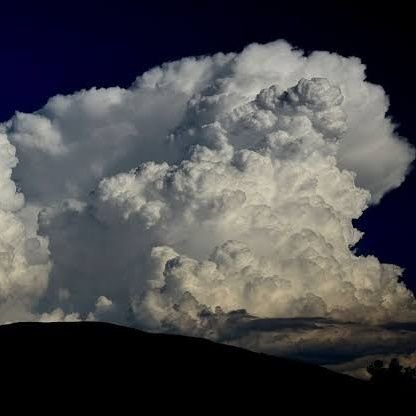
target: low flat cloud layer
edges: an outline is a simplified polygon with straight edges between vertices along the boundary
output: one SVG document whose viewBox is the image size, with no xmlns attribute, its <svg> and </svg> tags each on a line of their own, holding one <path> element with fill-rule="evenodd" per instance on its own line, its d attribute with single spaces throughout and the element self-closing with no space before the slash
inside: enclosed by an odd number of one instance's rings
<svg viewBox="0 0 416 416">
<path fill-rule="evenodd" d="M 411 353 L 415 345 L 416 300 L 400 281 L 401 267 L 380 262 L 374 256 L 356 256 L 352 250 L 363 234 L 351 224 L 371 204 L 378 204 L 385 193 L 401 185 L 414 158 L 414 149 L 395 133 L 392 121 L 386 115 L 389 103 L 383 88 L 365 81 L 365 67 L 358 58 L 347 58 L 324 51 L 307 55 L 282 40 L 265 45 L 251 44 L 240 53 L 186 58 L 157 67 L 140 76 L 130 88 L 93 89 L 51 98 L 43 108 L 32 114 L 18 113 L 0 126 L 0 321 L 97 319 L 127 324 L 148 330 L 192 334 L 276 354 L 294 356 L 326 364 L 338 365 L 376 354 Z M 407 330 L 397 329 L 406 321 Z"/>
</svg>

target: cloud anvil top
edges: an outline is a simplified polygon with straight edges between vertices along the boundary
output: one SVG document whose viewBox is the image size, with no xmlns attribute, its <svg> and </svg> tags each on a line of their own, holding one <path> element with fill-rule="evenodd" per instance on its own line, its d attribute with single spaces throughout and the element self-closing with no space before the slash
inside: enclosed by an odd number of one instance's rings
<svg viewBox="0 0 416 416">
<path fill-rule="evenodd" d="M 307 55 L 282 40 L 263 45 L 251 44 L 240 53 L 218 54 L 166 63 L 141 75 L 130 88 L 91 89 L 51 98 L 43 108 L 33 114 L 19 113 L 0 127 L 0 316 L 2 322 L 21 320 L 108 320 L 157 331 L 176 332 L 202 336 L 255 349 L 297 355 L 300 339 L 306 356 L 322 344 L 359 343 L 352 357 L 366 354 L 382 334 L 386 340 L 394 338 L 398 349 L 407 352 L 416 339 L 415 331 L 401 331 L 384 323 L 416 321 L 416 304 L 413 294 L 399 281 L 402 269 L 395 265 L 381 263 L 374 256 L 357 256 L 352 249 L 363 234 L 351 224 L 371 204 L 377 204 L 385 193 L 401 185 L 414 158 L 414 149 L 395 133 L 391 120 L 386 116 L 388 100 L 383 88 L 365 81 L 365 65 L 357 58 L 346 58 L 330 52 L 315 52 Z M 303 324 L 283 329 L 282 318 Z"/>
</svg>

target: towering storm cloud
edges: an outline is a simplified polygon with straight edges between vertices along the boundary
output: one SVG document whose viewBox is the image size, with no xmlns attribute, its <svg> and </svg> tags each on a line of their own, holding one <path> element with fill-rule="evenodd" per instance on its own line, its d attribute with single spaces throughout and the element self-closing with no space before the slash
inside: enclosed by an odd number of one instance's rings
<svg viewBox="0 0 416 416">
<path fill-rule="evenodd" d="M 93 89 L 51 98 L 43 108 L 32 114 L 19 113 L 0 126 L 0 321 L 22 320 L 101 319 L 134 325 L 146 329 L 198 335 L 261 350 L 295 355 L 301 346 L 305 357 L 325 346 L 355 345 L 350 358 L 371 353 L 381 336 L 388 347 L 408 352 L 414 346 L 415 332 L 399 329 L 400 323 L 416 321 L 416 300 L 400 281 L 401 267 L 380 263 L 375 257 L 355 256 L 353 248 L 363 234 L 351 224 L 369 205 L 378 203 L 384 194 L 402 183 L 414 157 L 414 149 L 394 132 L 394 125 L 386 115 L 388 100 L 382 88 L 365 81 L 365 66 L 357 59 L 319 51 L 307 56 L 282 40 L 264 45 L 252 44 L 240 53 L 191 58 L 165 64 L 140 76 L 130 88 Z"/>
</svg>

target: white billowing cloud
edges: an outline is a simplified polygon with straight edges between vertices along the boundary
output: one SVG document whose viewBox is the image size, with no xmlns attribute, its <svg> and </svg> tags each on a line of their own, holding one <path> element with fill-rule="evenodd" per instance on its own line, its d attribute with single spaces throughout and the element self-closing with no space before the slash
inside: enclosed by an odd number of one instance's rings
<svg viewBox="0 0 416 416">
<path fill-rule="evenodd" d="M 23 195 L 19 192 L 11 178 L 12 170 L 18 162 L 15 153 L 15 149 L 9 142 L 4 134 L 0 132 L 0 315 L 3 322 L 15 319 L 24 319 L 27 315 L 27 309 L 32 307 L 35 299 L 43 294 L 47 286 L 50 266 L 48 260 L 47 243 L 45 239 L 29 231 L 19 216 L 19 211 L 23 208 L 24 202 Z"/>
<path fill-rule="evenodd" d="M 49 118 L 39 115 L 17 112 L 12 120 L 11 127 L 11 131 L 10 140 L 16 143 L 21 148 L 29 152 L 33 151 L 35 149 L 38 151 L 55 157 L 67 151 L 62 142 L 62 138 L 58 129 L 54 126 Z"/>
<path fill-rule="evenodd" d="M 252 44 L 239 54 L 218 54 L 211 57 L 187 58 L 151 70 L 139 77 L 130 89 L 115 88 L 84 90 L 68 96 L 57 96 L 50 99 L 47 105 L 34 114 L 17 113 L 15 117 L 4 125 L 10 141 L 18 148 L 20 162 L 14 172 L 27 197 L 32 199 L 50 200 L 67 197 L 83 197 L 94 188 L 100 178 L 133 168 L 143 161 L 180 161 L 184 155 L 177 146 L 168 146 L 167 135 L 184 122 L 185 113 L 189 123 L 199 125 L 210 122 L 254 99 L 262 89 L 277 85 L 284 90 L 296 85 L 301 78 L 321 77 L 338 86 L 344 97 L 343 107 L 350 127 L 344 136 L 337 156 L 340 166 L 357 173 L 357 184 L 371 191 L 375 202 L 386 192 L 402 182 L 414 154 L 413 149 L 394 133 L 391 121 L 385 117 L 388 101 L 383 89 L 365 81 L 365 66 L 356 58 L 345 58 L 325 52 L 315 52 L 307 57 L 282 40 L 265 45 Z"/>
<path fill-rule="evenodd" d="M 66 322 L 75 322 L 80 320 L 80 318 L 78 314 L 77 313 L 67 314 L 60 308 L 58 308 L 49 313 L 42 313 L 38 319 L 41 322 L 55 322 L 59 321 Z"/>
<path fill-rule="evenodd" d="M 93 89 L 51 98 L 45 106 L 34 114 L 19 113 L 0 126 L 0 199 L 1 273 L 0 278 L 1 320 L 26 319 L 105 319 L 160 331 L 174 331 L 227 340 L 240 324 L 255 318 L 321 318 L 378 325 L 391 321 L 415 321 L 416 305 L 414 297 L 399 280 L 402 271 L 398 266 L 380 263 L 375 257 L 357 257 L 351 249 L 362 236 L 351 224 L 368 206 L 402 183 L 414 157 L 414 149 L 395 133 L 392 122 L 386 115 L 388 100 L 382 88 L 365 81 L 365 66 L 356 58 L 346 58 L 326 52 L 316 52 L 307 56 L 282 40 L 265 45 L 252 44 L 238 54 L 218 54 L 211 57 L 187 58 L 157 67 L 140 76 L 130 88 Z M 239 334 L 232 342 L 251 346 L 251 331 Z M 288 331 L 281 333 L 292 350 L 300 340 Z M 354 339 L 353 332 L 332 330 L 333 337 Z M 26 199 L 16 189 L 17 182 Z"/>
</svg>

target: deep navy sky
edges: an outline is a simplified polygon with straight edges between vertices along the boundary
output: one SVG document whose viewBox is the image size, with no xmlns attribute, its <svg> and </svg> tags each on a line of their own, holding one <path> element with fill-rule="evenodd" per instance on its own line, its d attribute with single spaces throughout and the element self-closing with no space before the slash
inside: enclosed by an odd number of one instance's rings
<svg viewBox="0 0 416 416">
<path fill-rule="evenodd" d="M 7 120 L 16 110 L 31 112 L 44 105 L 49 97 L 59 93 L 63 94 L 90 87 L 129 86 L 137 75 L 153 66 L 185 56 L 238 51 L 251 42 L 267 42 L 282 38 L 304 50 L 329 50 L 348 56 L 359 56 L 367 66 L 368 81 L 382 85 L 389 95 L 391 103 L 390 114 L 398 125 L 398 131 L 416 146 L 414 104 L 416 95 L 414 61 L 416 49 L 412 38 L 416 39 L 411 10 L 384 6 L 377 10 L 333 2 L 330 7 L 312 6 L 306 9 L 297 3 L 292 8 L 284 2 L 274 1 L 272 6 L 253 5 L 233 7 L 230 3 L 226 6 L 211 1 L 198 6 L 190 6 L 183 3 L 168 6 L 155 2 L 145 8 L 139 1 L 118 1 L 109 2 L 56 2 L 55 6 L 40 2 L 22 2 L 18 5 L 2 7 L 0 27 L 0 120 Z M 416 292 L 416 256 L 414 252 L 414 238 L 416 231 L 416 200 L 413 196 L 416 189 L 416 173 L 412 172 L 402 187 L 386 195 L 379 206 L 370 208 L 355 225 L 367 233 L 357 248 L 359 253 L 374 254 L 384 262 L 391 262 L 406 268 L 404 280 Z"/>
</svg>

